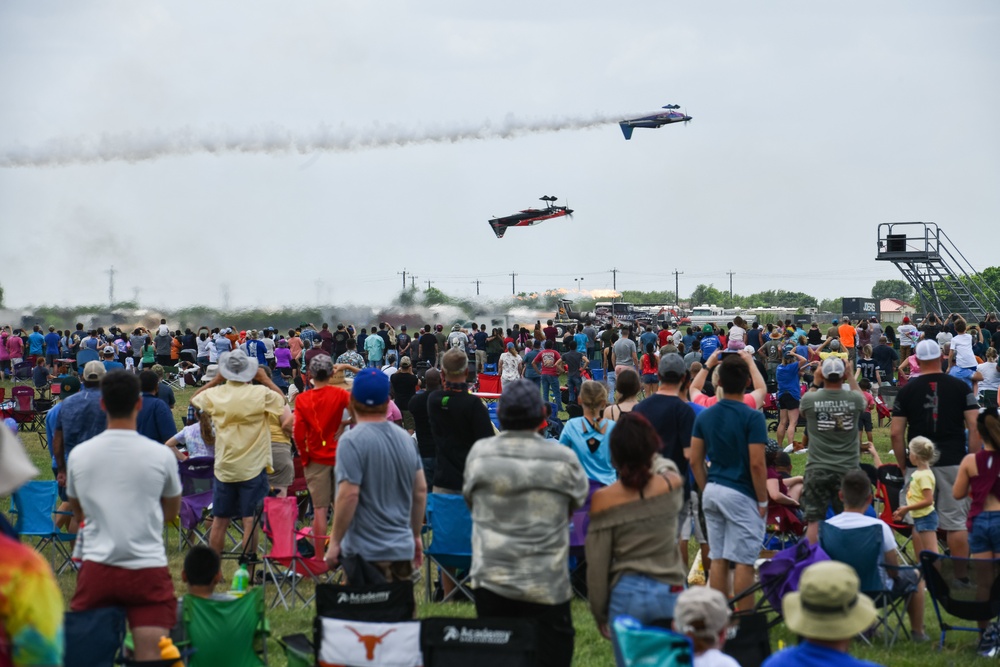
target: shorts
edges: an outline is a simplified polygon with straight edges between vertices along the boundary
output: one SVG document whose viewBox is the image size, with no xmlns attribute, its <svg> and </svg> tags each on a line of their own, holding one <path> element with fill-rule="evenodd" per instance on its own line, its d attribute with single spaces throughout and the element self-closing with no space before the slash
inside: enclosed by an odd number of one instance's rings
<svg viewBox="0 0 1000 667">
<path fill-rule="evenodd" d="M 971 387 L 971 379 L 973 375 L 977 370 L 977 367 L 965 368 L 953 366 L 948 369 L 948 375 L 955 377 L 964 381 Z"/>
<path fill-rule="evenodd" d="M 709 557 L 714 560 L 719 559 L 745 565 L 752 565 L 758 559 L 765 532 L 765 519 L 761 517 L 755 500 L 736 490 L 711 482 L 706 487 L 702 497 L 710 550 Z"/>
<path fill-rule="evenodd" d="M 708 542 L 703 525 L 704 516 L 700 509 L 701 502 L 697 490 L 692 490 L 680 509 L 678 517 L 678 537 L 682 542 L 687 542 L 693 534 L 698 544 L 704 544 Z"/>
<path fill-rule="evenodd" d="M 858 427 L 859 432 L 871 433 L 873 430 L 873 425 L 872 414 L 869 412 L 864 412 L 859 416 Z"/>
<path fill-rule="evenodd" d="M 959 465 L 932 467 L 935 478 L 935 508 L 938 514 L 939 528 L 946 531 L 967 531 L 967 519 L 971 501 L 968 497 L 962 500 L 955 500 L 951 491 L 956 481 Z M 909 469 L 907 477 L 908 481 L 913 469 Z"/>
<path fill-rule="evenodd" d="M 778 407 L 783 410 L 797 410 L 800 406 L 800 399 L 796 398 L 788 393 L 778 396 Z"/>
<path fill-rule="evenodd" d="M 263 471 L 257 477 L 241 482 L 221 482 L 218 478 L 214 479 L 212 516 L 222 518 L 234 518 L 253 517 L 270 489 L 267 473 Z"/>
<path fill-rule="evenodd" d="M 658 374 L 641 374 L 641 380 L 642 384 L 655 384 L 659 382 Z"/>
<path fill-rule="evenodd" d="M 921 517 L 913 517 L 913 527 L 916 532 L 936 532 L 939 524 L 938 513 L 934 509 L 931 513 Z"/>
<path fill-rule="evenodd" d="M 843 512 L 843 504 L 839 497 L 839 493 L 844 473 L 821 469 L 817 470 L 807 469 L 804 476 L 802 495 L 800 501 L 804 520 L 809 523 L 825 520 L 827 513 L 827 508 L 832 505 L 836 514 Z"/>
<path fill-rule="evenodd" d="M 987 552 L 993 552 L 995 558 L 1000 549 L 1000 511 L 990 511 L 981 513 L 974 518 L 969 536 L 969 547 L 971 555 Z"/>
<path fill-rule="evenodd" d="M 311 462 L 304 467 L 304 473 L 307 485 L 314 508 L 324 509 L 331 505 L 334 498 L 335 476 L 335 466 L 321 463 Z"/>
<path fill-rule="evenodd" d="M 76 589 L 70 604 L 71 611 L 83 611 L 105 607 L 116 606 L 125 608 L 130 628 L 147 627 L 171 628 L 175 625 L 177 604 L 169 567 L 157 567 L 132 570 L 85 560 L 78 574 Z"/>
<path fill-rule="evenodd" d="M 415 422 L 414 418 L 412 414 L 409 410 L 401 410 L 403 428 L 409 431 L 413 431 L 415 428 Z"/>
<path fill-rule="evenodd" d="M 290 444 L 281 442 L 271 442 L 272 462 L 272 467 L 274 472 L 267 476 L 270 486 L 275 487 L 287 487 L 291 485 L 294 479 L 294 467 Z"/>
</svg>

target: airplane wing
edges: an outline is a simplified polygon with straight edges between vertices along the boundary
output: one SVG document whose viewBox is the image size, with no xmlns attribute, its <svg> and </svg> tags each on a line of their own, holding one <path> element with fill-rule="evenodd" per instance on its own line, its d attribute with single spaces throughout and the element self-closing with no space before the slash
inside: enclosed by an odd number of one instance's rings
<svg viewBox="0 0 1000 667">
<path fill-rule="evenodd" d="M 490 219 L 489 223 L 495 234 L 498 239 L 503 237 L 508 226 L 499 219 Z"/>
<path fill-rule="evenodd" d="M 633 129 L 634 129 L 632 125 L 626 122 L 620 122 L 620 126 L 623 133 L 625 139 L 630 140 L 632 135 Z"/>
</svg>

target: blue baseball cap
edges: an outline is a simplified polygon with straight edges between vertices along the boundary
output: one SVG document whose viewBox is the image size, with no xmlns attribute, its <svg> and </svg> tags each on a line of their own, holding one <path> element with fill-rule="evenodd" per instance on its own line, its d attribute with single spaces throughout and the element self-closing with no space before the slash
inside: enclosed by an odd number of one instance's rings
<svg viewBox="0 0 1000 667">
<path fill-rule="evenodd" d="M 355 400 L 368 406 L 377 406 L 387 403 L 389 399 L 390 385 L 389 377 L 376 368 L 368 368 L 362 370 L 355 376 L 351 394 Z"/>
</svg>

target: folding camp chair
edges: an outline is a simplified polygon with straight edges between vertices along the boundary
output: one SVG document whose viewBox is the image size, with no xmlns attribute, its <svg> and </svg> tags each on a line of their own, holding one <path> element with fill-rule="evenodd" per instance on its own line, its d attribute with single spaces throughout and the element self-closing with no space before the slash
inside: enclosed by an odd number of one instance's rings
<svg viewBox="0 0 1000 667">
<path fill-rule="evenodd" d="M 212 503 L 214 476 L 214 457 L 195 457 L 178 463 L 178 470 L 182 485 L 182 494 L 178 530 L 182 540 L 189 546 L 198 543 L 207 544 L 207 533 L 199 527 L 203 525 L 207 509 Z"/>
<path fill-rule="evenodd" d="M 22 384 L 33 384 L 32 372 L 34 365 L 34 361 L 23 361 L 13 366 L 12 373 L 12 379 L 15 385 Z M 34 391 L 32 388 L 32 394 Z"/>
<path fill-rule="evenodd" d="M 435 617 L 424 619 L 421 624 L 421 648 L 424 660 L 423 667 L 466 667 L 471 664 L 480 667 L 531 667 L 536 664 L 537 636 L 535 624 L 526 619 L 500 618 L 459 618 Z"/>
<path fill-rule="evenodd" d="M 177 366 L 171 365 L 169 366 L 163 366 L 164 375 L 162 381 L 168 385 L 171 389 L 179 390 L 183 388 Z"/>
<path fill-rule="evenodd" d="M 236 667 L 253 667 L 267 664 L 267 636 L 269 632 L 265 616 L 264 590 L 259 587 L 253 587 L 237 600 L 216 600 L 200 598 L 188 595 L 184 599 L 181 619 L 187 638 L 187 644 L 193 649 L 187 667 L 214 667 L 221 665 Z"/>
<path fill-rule="evenodd" d="M 908 640 L 910 636 L 904 622 L 906 609 L 912 596 L 916 591 L 916 585 L 904 588 L 889 584 L 883 579 L 882 571 L 897 575 L 906 571 L 913 572 L 919 581 L 919 569 L 913 566 L 893 568 L 882 563 L 883 553 L 882 525 L 872 525 L 860 528 L 846 529 L 837 528 L 825 521 L 820 524 L 820 544 L 831 559 L 848 564 L 855 570 L 860 580 L 860 590 L 871 598 L 880 612 L 878 619 L 872 627 L 871 632 L 860 635 L 867 642 L 868 636 L 883 631 L 886 644 L 892 646 L 901 632 Z"/>
<path fill-rule="evenodd" d="M 57 510 L 59 501 L 57 482 L 53 480 L 43 481 L 28 481 L 14 493 L 12 514 L 16 515 L 15 530 L 23 537 L 36 538 L 34 549 L 43 554 L 48 546 L 54 552 L 51 556 L 53 569 L 57 574 L 72 566 L 71 551 L 68 543 L 76 539 L 76 535 L 60 532 L 53 519 L 54 514 L 71 515 L 71 512 L 61 512 Z"/>
<path fill-rule="evenodd" d="M 19 432 L 38 434 L 42 447 L 46 447 L 45 434 L 45 417 L 47 409 L 51 407 L 51 401 L 35 400 L 35 390 L 29 386 L 14 386 L 12 390 L 13 407 L 8 410 L 10 416 L 17 422 Z"/>
<path fill-rule="evenodd" d="M 818 544 L 811 544 L 806 538 L 799 542 L 775 554 L 772 558 L 761 563 L 757 569 L 757 582 L 745 590 L 737 594 L 730 602 L 731 608 L 736 608 L 739 602 L 748 597 L 756 599 L 751 612 L 765 615 L 769 620 L 765 623 L 768 628 L 778 625 L 782 620 L 782 610 L 781 601 L 786 593 L 798 590 L 799 580 L 803 571 L 811 564 L 830 559 Z"/>
<path fill-rule="evenodd" d="M 670 630 L 654 626 L 645 626 L 631 616 L 621 615 L 612 620 L 612 641 L 615 652 L 621 659 L 621 663 L 629 667 L 644 665 L 655 665 L 659 667 L 687 667 L 693 663 L 693 647 L 690 638 Z"/>
<path fill-rule="evenodd" d="M 877 469 L 877 479 L 874 496 L 878 517 L 904 539 L 903 543 L 898 546 L 898 552 L 906 563 L 913 565 L 918 562 L 915 553 L 912 557 L 907 551 L 912 541 L 912 525 L 901 522 L 895 520 L 893 514 L 899 507 L 901 494 L 905 484 L 905 477 L 903 471 L 895 464 L 884 464 Z"/>
<path fill-rule="evenodd" d="M 65 650 L 64 667 L 113 667 L 121 655 L 126 633 L 126 614 L 124 609 L 119 607 L 108 607 L 82 611 L 65 613 L 63 627 Z"/>
<path fill-rule="evenodd" d="M 1000 617 L 1000 559 L 990 560 L 962 559 L 923 550 L 920 554 L 920 564 L 941 630 L 939 647 L 944 648 L 945 636 L 948 631 L 963 631 L 980 632 L 978 627 L 954 625 L 944 619 L 941 612 L 942 608 L 949 614 L 959 619 L 970 621 L 987 621 Z"/>
<path fill-rule="evenodd" d="M 459 593 L 465 595 L 470 601 L 474 601 L 474 595 L 467 585 L 469 580 L 472 556 L 472 524 L 471 513 L 462 495 L 456 495 L 431 493 L 427 495 L 426 511 L 430 542 L 424 546 L 426 565 L 427 599 L 431 600 L 432 573 L 432 565 L 438 566 L 440 577 L 447 577 L 455 586 L 451 592 L 441 600 L 446 602 Z M 467 572 L 464 576 L 456 576 L 446 568 Z"/>
<path fill-rule="evenodd" d="M 314 648 L 312 643 L 305 634 L 298 633 L 284 636 L 277 639 L 277 643 L 282 647 L 287 663 L 288 667 L 315 667 Z"/>
<path fill-rule="evenodd" d="M 795 544 L 800 540 L 805 531 L 805 524 L 789 506 L 772 503 L 768 507 L 765 535 L 763 542 L 763 549 L 779 551 Z"/>
<path fill-rule="evenodd" d="M 316 653 L 320 664 L 407 667 L 418 667 L 424 664 L 420 649 L 420 623 L 414 620 L 415 602 L 411 580 L 367 586 L 345 586 L 321 584 L 316 587 L 316 618 L 314 622 Z"/>
<path fill-rule="evenodd" d="M 268 607 L 273 609 L 279 602 L 287 609 L 295 606 L 297 600 L 308 606 L 316 594 L 302 590 L 300 579 L 306 578 L 318 584 L 323 576 L 330 572 L 324 560 L 303 557 L 298 550 L 297 540 L 312 533 L 296 532 L 297 502 L 295 497 L 266 497 L 264 501 L 264 533 L 271 541 L 270 550 L 263 557 L 265 597 L 269 580 L 275 584 L 275 594 Z"/>
</svg>

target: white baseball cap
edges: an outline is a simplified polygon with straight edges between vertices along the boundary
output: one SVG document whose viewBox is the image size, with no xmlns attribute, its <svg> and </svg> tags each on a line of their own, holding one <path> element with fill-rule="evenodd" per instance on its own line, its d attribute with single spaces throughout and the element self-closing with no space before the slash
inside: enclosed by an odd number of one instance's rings
<svg viewBox="0 0 1000 667">
<path fill-rule="evenodd" d="M 926 339 L 921 341 L 917 344 L 915 353 L 918 360 L 923 361 L 928 361 L 940 359 L 942 355 L 941 348 L 937 342 L 933 340 Z"/>
</svg>

